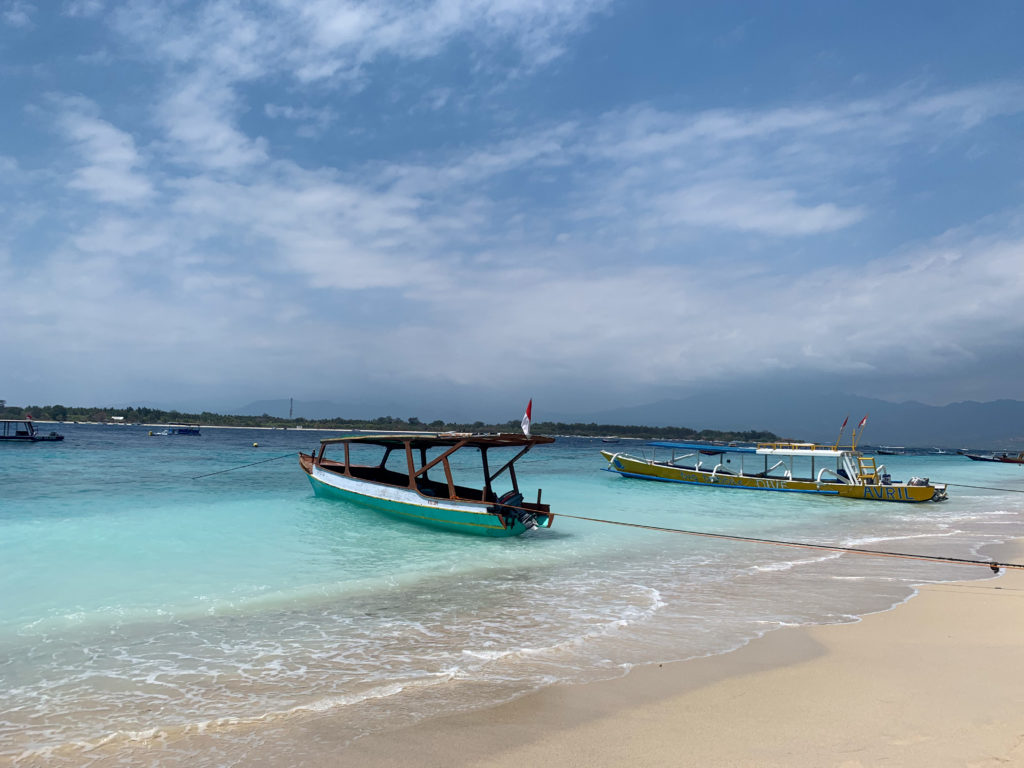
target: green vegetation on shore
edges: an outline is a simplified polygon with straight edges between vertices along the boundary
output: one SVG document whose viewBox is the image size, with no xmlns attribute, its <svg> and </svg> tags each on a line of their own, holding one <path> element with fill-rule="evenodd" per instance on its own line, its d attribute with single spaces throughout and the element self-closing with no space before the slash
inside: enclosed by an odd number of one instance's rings
<svg viewBox="0 0 1024 768">
<path fill-rule="evenodd" d="M 264 414 L 259 416 L 225 415 L 205 411 L 201 413 L 186 413 L 140 407 L 116 408 L 68 407 L 61 405 L 31 406 L 22 407 L 8 406 L 0 409 L 0 419 L 18 419 L 30 415 L 35 420 L 70 422 L 114 422 L 130 424 L 161 424 L 196 423 L 207 426 L 260 427 L 353 430 L 399 430 L 498 432 L 517 432 L 521 428 L 519 422 L 487 423 L 480 421 L 469 423 L 446 422 L 437 420 L 428 423 L 414 417 L 406 419 L 385 416 L 370 420 L 336 418 L 313 420 L 302 418 L 285 419 Z M 613 436 L 649 439 L 758 442 L 779 440 L 772 432 L 750 430 L 746 431 L 696 430 L 685 427 L 660 427 L 588 423 L 534 422 L 534 433 L 596 437 Z"/>
</svg>

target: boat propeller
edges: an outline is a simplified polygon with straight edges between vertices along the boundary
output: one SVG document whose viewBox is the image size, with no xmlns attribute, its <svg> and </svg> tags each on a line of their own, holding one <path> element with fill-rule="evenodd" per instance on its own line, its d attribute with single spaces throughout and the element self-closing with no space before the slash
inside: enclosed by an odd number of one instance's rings
<svg viewBox="0 0 1024 768">
<path fill-rule="evenodd" d="M 527 509 L 522 508 L 523 499 L 523 495 L 514 491 L 509 491 L 501 496 L 498 500 L 498 504 L 506 509 L 504 510 L 506 518 L 513 518 L 518 521 L 528 530 L 532 530 L 538 527 L 535 514 Z"/>
</svg>

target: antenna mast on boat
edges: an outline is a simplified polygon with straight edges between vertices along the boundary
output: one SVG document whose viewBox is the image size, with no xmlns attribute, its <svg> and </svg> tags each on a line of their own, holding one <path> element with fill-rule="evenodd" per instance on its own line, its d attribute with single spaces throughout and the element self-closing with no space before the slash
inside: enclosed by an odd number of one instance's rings
<svg viewBox="0 0 1024 768">
<path fill-rule="evenodd" d="M 847 425 L 848 421 L 849 415 L 847 415 L 840 429 L 834 448 L 838 450 L 842 435 Z"/>
<path fill-rule="evenodd" d="M 857 439 L 858 437 L 858 429 L 862 435 L 862 433 L 868 419 L 868 415 L 865 415 L 858 425 L 853 431 L 852 442 L 852 450 L 856 450 Z"/>
<path fill-rule="evenodd" d="M 290 398 L 289 413 L 289 419 L 290 421 L 293 417 L 293 398 Z"/>
</svg>

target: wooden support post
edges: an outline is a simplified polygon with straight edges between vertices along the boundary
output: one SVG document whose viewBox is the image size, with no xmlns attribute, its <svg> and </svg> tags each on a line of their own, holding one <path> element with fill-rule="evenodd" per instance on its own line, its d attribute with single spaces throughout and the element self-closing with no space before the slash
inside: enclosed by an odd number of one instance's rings
<svg viewBox="0 0 1024 768">
<path fill-rule="evenodd" d="M 448 460 L 447 455 L 443 459 L 443 465 L 449 489 L 449 499 L 456 499 L 455 487 L 451 470 Z"/>
<path fill-rule="evenodd" d="M 484 480 L 484 486 L 482 492 L 482 501 L 487 501 L 491 488 L 487 458 L 487 447 L 480 447 L 482 461 Z"/>
<path fill-rule="evenodd" d="M 404 443 L 407 462 L 408 480 L 409 486 L 412 489 L 416 489 L 416 476 L 417 476 L 411 443 L 410 439 L 403 442 Z"/>
</svg>

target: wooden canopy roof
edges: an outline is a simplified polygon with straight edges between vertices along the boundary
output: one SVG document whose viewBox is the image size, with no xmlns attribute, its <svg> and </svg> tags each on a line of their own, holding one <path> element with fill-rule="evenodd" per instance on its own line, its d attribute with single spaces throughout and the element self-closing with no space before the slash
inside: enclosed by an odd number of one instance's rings
<svg viewBox="0 0 1024 768">
<path fill-rule="evenodd" d="M 460 444 L 467 446 L 492 448 L 497 447 L 522 447 L 555 442 L 555 438 L 547 436 L 529 436 L 513 433 L 485 434 L 445 432 L 443 433 L 375 433 L 326 438 L 321 439 L 321 445 L 340 443 L 360 443 L 391 447 L 403 446 L 409 442 L 414 449 L 454 446 Z"/>
</svg>

